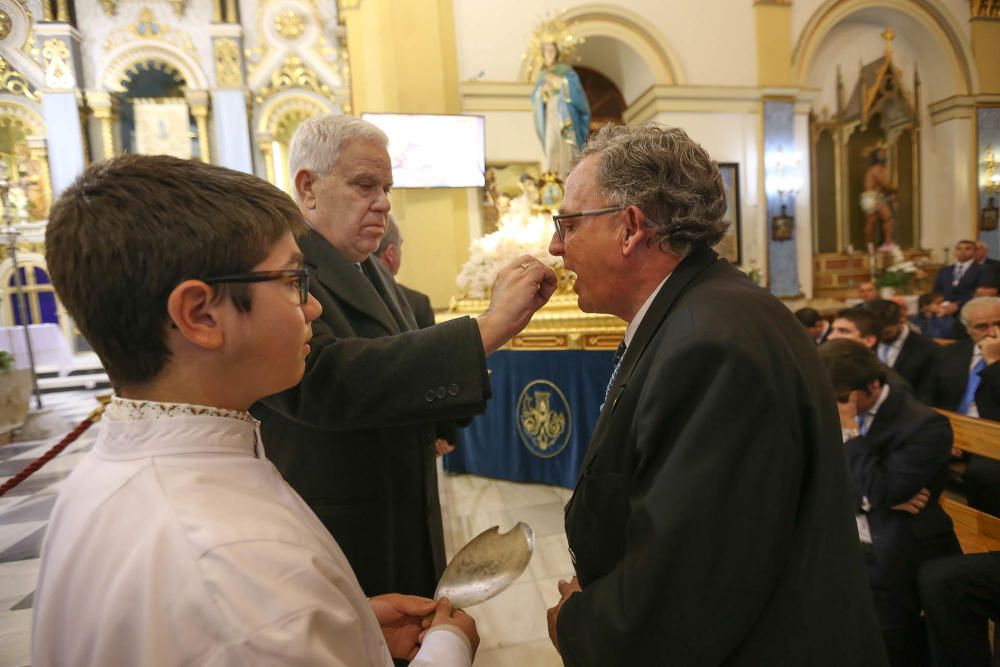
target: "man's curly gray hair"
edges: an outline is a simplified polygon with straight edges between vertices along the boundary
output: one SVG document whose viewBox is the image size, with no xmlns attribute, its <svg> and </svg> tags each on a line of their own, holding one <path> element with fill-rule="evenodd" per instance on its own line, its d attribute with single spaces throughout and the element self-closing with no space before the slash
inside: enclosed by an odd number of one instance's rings
<svg viewBox="0 0 1000 667">
<path fill-rule="evenodd" d="M 727 207 L 725 191 L 717 165 L 703 148 L 692 140 L 683 130 L 650 123 L 640 126 L 606 125 L 590 137 L 579 159 L 598 154 L 597 182 L 610 199 L 609 205 L 637 205 L 645 214 L 649 225 L 655 229 L 654 240 L 663 249 L 669 248 L 673 253 L 684 256 L 695 249 L 714 246 L 723 238 L 729 223 L 723 219 Z"/>
</svg>

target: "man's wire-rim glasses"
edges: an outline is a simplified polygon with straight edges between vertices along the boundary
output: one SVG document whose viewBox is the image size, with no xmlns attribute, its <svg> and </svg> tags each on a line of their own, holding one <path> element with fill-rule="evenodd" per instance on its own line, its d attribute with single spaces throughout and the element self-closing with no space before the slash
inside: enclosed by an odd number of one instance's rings
<svg viewBox="0 0 1000 667">
<path fill-rule="evenodd" d="M 309 290 L 309 273 L 306 268 L 300 269 L 285 269 L 265 271 L 253 271 L 242 274 L 235 274 L 209 277 L 201 280 L 208 284 L 233 283 L 255 283 L 279 280 L 283 282 L 296 284 L 300 305 L 304 305 L 308 302 Z"/>
<path fill-rule="evenodd" d="M 562 221 L 566 219 L 588 217 L 597 216 L 625 210 L 629 206 L 614 206 L 594 210 L 563 214 L 555 214 L 551 216 L 555 227 L 555 233 L 560 242 L 564 242 L 564 233 Z"/>
</svg>

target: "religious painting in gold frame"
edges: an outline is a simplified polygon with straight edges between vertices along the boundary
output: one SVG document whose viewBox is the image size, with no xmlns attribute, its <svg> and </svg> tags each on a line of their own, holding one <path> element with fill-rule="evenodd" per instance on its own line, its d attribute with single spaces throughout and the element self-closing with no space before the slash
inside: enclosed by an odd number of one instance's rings
<svg viewBox="0 0 1000 667">
<path fill-rule="evenodd" d="M 540 203 L 538 187 L 541 181 L 541 168 L 539 162 L 488 162 L 485 177 L 486 185 L 483 189 L 480 204 L 483 236 L 497 230 L 500 217 L 507 210 L 511 201 L 523 196 L 529 197 L 536 206 Z M 534 182 L 534 189 L 530 186 Z M 525 176 L 532 178 L 529 181 Z"/>
<path fill-rule="evenodd" d="M 714 248 L 719 255 L 735 265 L 740 265 L 742 261 L 741 248 L 741 241 L 742 235 L 740 213 L 739 173 L 739 163 L 717 163 L 721 175 L 726 196 L 727 206 L 724 218 L 729 224 L 724 237 Z"/>
</svg>

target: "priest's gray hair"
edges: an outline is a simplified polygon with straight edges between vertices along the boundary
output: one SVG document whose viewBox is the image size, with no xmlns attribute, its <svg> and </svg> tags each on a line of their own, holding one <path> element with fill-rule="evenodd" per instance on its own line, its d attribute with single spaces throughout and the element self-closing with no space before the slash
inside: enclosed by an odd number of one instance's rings
<svg viewBox="0 0 1000 667">
<path fill-rule="evenodd" d="M 961 323 L 964 327 L 968 326 L 969 320 L 973 312 L 1000 305 L 1000 297 L 988 296 L 984 296 L 971 299 L 961 308 L 959 315 Z"/>
<path fill-rule="evenodd" d="M 337 164 L 343 145 L 356 138 L 374 142 L 387 148 L 388 144 L 388 137 L 382 130 L 367 121 L 343 114 L 323 113 L 310 117 L 297 128 L 292 138 L 289 153 L 289 172 L 292 178 L 301 170 L 306 169 L 325 176 L 331 173 Z"/>
<path fill-rule="evenodd" d="M 650 123 L 640 126 L 606 125 L 591 136 L 580 156 L 581 160 L 591 155 L 598 155 L 597 182 L 610 199 L 609 205 L 625 206 L 636 205 L 644 212 L 648 224 L 655 229 L 654 240 L 661 249 L 683 256 L 698 248 L 715 246 L 723 237 L 729 224 L 723 219 L 727 208 L 725 189 L 717 165 L 703 148 L 692 140 L 683 130 Z"/>
</svg>

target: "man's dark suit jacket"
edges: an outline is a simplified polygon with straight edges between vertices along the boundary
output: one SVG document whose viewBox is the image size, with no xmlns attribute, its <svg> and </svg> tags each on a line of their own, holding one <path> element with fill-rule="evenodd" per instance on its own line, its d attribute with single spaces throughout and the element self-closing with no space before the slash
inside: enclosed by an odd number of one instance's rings
<svg viewBox="0 0 1000 667">
<path fill-rule="evenodd" d="M 936 349 L 933 370 L 919 394 L 923 402 L 936 407 L 957 412 L 966 389 L 975 344 L 968 338 Z M 1000 462 L 978 455 L 967 455 L 968 462 L 963 477 L 963 483 L 970 505 L 995 516 L 1000 516 Z M 1000 363 L 993 363 L 980 371 L 980 383 L 974 396 L 980 418 L 1000 421 Z"/>
<path fill-rule="evenodd" d="M 431 596 L 445 561 L 433 446 L 434 422 L 482 413 L 489 393 L 483 347 L 476 323 L 468 318 L 398 335 L 416 324 L 398 320 L 410 314 L 389 273 L 370 257 L 362 264 L 365 274 L 312 229 L 299 240 L 311 278 L 311 292 L 324 309 L 315 322 L 305 376 L 299 386 L 255 404 L 252 412 L 260 419 L 266 455 L 324 523 L 346 555 L 367 596 L 393 591 Z"/>
<path fill-rule="evenodd" d="M 401 284 L 397 283 L 398 286 L 410 307 L 414 315 L 418 328 L 426 328 L 435 325 L 435 317 L 429 297 L 425 294 Z"/>
<path fill-rule="evenodd" d="M 417 326 L 421 329 L 434 326 L 436 320 L 429 296 L 425 294 L 396 282 L 399 289 L 412 310 Z M 467 425 L 469 420 L 459 420 L 459 422 L 453 421 L 440 422 L 436 424 L 436 437 L 446 440 L 450 444 L 454 445 L 457 441 L 459 425 Z"/>
<path fill-rule="evenodd" d="M 626 351 L 583 460 L 578 485 L 566 509 L 566 530 L 582 592 L 568 597 L 558 618 L 558 636 L 565 665 L 582 665 L 885 665 L 886 659 L 864 569 L 852 508 L 833 392 L 812 340 L 786 307 L 713 252 L 704 248 L 689 255 L 663 284 Z"/>
<path fill-rule="evenodd" d="M 989 270 L 982 265 L 973 262 L 962 276 L 957 286 L 953 286 L 953 279 L 955 264 L 945 266 L 940 269 L 936 277 L 933 291 L 944 295 L 945 300 L 962 305 L 974 296 L 975 291 L 982 279 L 990 274 Z"/>
<path fill-rule="evenodd" d="M 870 583 L 875 588 L 891 591 L 910 617 L 916 618 L 920 611 L 916 579 L 919 565 L 932 558 L 961 553 L 950 519 L 937 501 L 947 479 L 953 436 L 948 419 L 907 393 L 892 390 L 875 415 L 866 434 L 849 441 L 844 445 L 854 492 L 854 505 L 859 511 L 865 497 L 870 505 L 867 515 L 873 539 L 874 559 L 869 568 Z M 930 491 L 930 500 L 922 511 L 915 515 L 890 508 L 913 498 L 923 487 Z"/>
<path fill-rule="evenodd" d="M 892 368 L 909 383 L 914 390 L 922 385 L 924 376 L 932 372 L 933 356 L 937 345 L 929 338 L 912 330 L 909 331 L 894 365 Z"/>
</svg>

